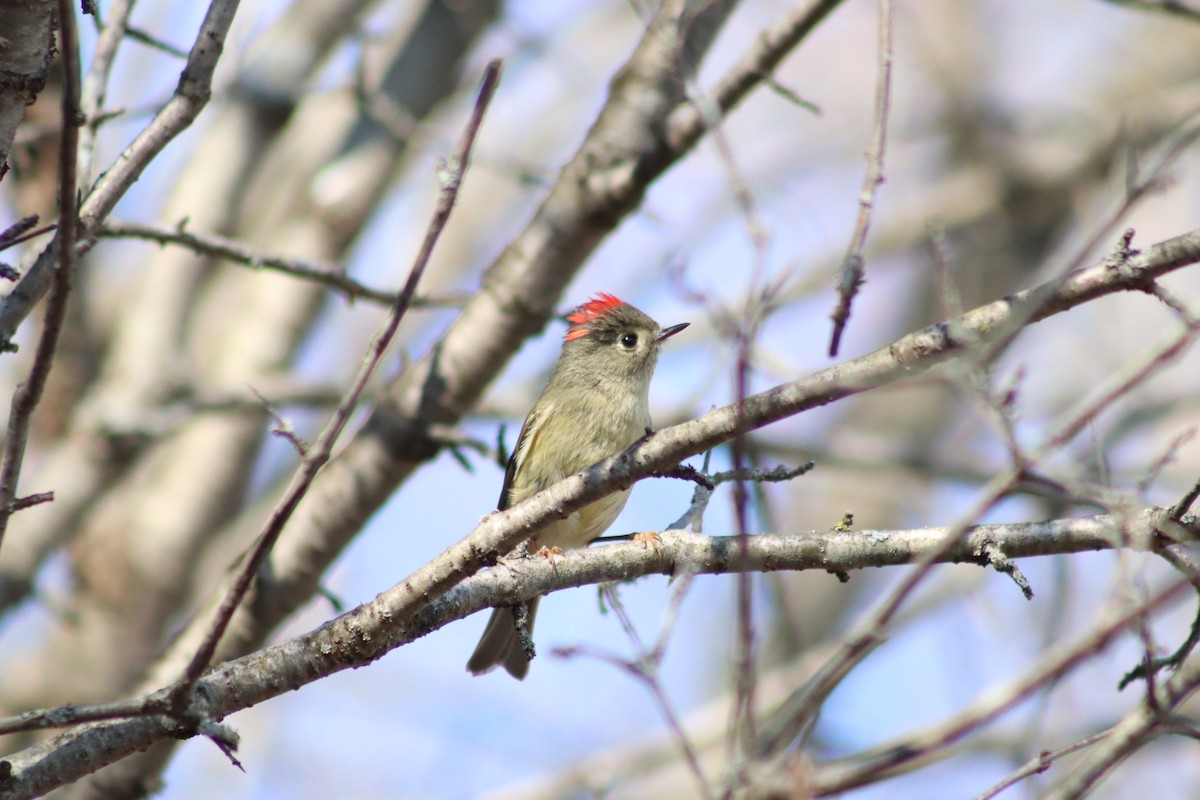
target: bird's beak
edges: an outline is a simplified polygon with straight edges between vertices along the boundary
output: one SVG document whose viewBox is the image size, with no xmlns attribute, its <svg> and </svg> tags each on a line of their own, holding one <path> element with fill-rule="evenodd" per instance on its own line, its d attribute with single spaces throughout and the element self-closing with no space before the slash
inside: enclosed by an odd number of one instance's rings
<svg viewBox="0 0 1200 800">
<path fill-rule="evenodd" d="M 655 343 L 657 344 L 661 343 L 677 333 L 688 327 L 689 323 L 681 323 L 662 329 L 657 337 L 656 336 Z"/>
</svg>

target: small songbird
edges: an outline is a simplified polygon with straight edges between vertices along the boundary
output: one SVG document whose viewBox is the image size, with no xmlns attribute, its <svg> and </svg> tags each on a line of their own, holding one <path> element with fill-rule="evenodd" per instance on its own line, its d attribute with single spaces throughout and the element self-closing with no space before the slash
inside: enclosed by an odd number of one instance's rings
<svg viewBox="0 0 1200 800">
<path fill-rule="evenodd" d="M 498 505 L 501 511 L 631 445 L 650 429 L 649 386 L 663 341 L 687 327 L 687 323 L 662 328 L 646 314 L 613 296 L 602 293 L 572 311 L 561 352 L 544 389 L 526 419 L 508 464 Z M 627 501 L 629 490 L 613 493 L 543 527 L 530 542 L 531 551 L 582 548 L 600 536 L 614 521 Z M 466 669 L 478 676 L 501 664 L 516 679 L 525 678 L 531 660 L 518 640 L 517 621 L 511 608 L 495 608 Z M 527 603 L 527 630 L 531 633 L 538 597 Z"/>
</svg>

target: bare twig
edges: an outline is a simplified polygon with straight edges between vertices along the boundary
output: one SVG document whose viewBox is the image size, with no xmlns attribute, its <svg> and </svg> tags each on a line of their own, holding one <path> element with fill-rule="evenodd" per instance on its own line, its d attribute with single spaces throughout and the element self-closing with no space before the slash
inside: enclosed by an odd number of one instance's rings
<svg viewBox="0 0 1200 800">
<path fill-rule="evenodd" d="M 1189 634 L 1173 654 L 1163 657 L 1155 657 L 1149 651 L 1143 662 L 1122 677 L 1117 686 L 1118 690 L 1122 690 L 1135 680 L 1144 679 L 1151 680 L 1155 673 L 1167 668 L 1176 669 L 1200 642 L 1200 605 L 1198 605 L 1196 615 L 1193 619 Z M 1168 546 L 1156 549 L 1155 553 L 1169 563 L 1186 578 L 1200 596 L 1200 573 L 1190 558 Z"/>
<path fill-rule="evenodd" d="M 254 394 L 260 403 L 260 407 L 273 421 L 271 432 L 292 444 L 301 458 L 305 458 L 308 452 L 308 446 L 296 432 L 291 422 L 282 416 L 270 401 L 250 386 L 250 391 Z"/>
<path fill-rule="evenodd" d="M 61 112 L 62 132 L 59 154 L 59 221 L 57 233 L 57 261 L 50 298 L 47 304 L 42 330 L 28 379 L 15 393 L 12 403 L 2 464 L 0 468 L 0 545 L 11 515 L 17 509 L 14 503 L 33 414 L 39 403 L 48 380 L 58 342 L 65 320 L 75 264 L 75 241 L 77 225 L 77 199 L 76 176 L 78 137 L 80 121 L 79 98 L 80 89 L 79 54 L 73 5 L 69 0 L 59 0 L 59 20 L 64 76 Z"/>
<path fill-rule="evenodd" d="M 875 113 L 872 140 L 867 155 L 868 167 L 858 201 L 859 209 L 850 243 L 842 264 L 837 284 L 839 298 L 837 306 L 831 315 L 833 327 L 829 349 L 830 358 L 837 356 L 845 326 L 849 319 L 853 300 L 863 282 L 864 263 L 863 252 L 878 188 L 884 181 L 884 164 L 891 93 L 891 77 L 894 47 L 894 5 L 892 0 L 879 0 L 878 79 L 875 98 Z"/>
<path fill-rule="evenodd" d="M 648 668 L 641 659 L 633 660 L 622 659 L 614 654 L 587 647 L 555 647 L 551 653 L 558 657 L 568 658 L 578 656 L 585 656 L 611 665 L 634 678 L 648 690 L 682 754 L 686 764 L 695 781 L 698 797 L 710 800 L 715 796 L 700 765 L 698 754 L 683 728 L 678 714 L 663 688 L 655 668 Z"/>
<path fill-rule="evenodd" d="M 0 232 L 0 250 L 9 247 L 36 226 L 39 220 L 38 216 L 35 214 L 23 218 L 12 224 Z"/>
<path fill-rule="evenodd" d="M 158 713 L 167 713 L 170 709 L 166 692 L 160 692 L 155 695 L 105 703 L 82 705 L 65 705 L 49 709 L 35 709 L 10 717 L 0 719 L 0 734 L 67 727 L 85 722 L 132 717 Z"/>
<path fill-rule="evenodd" d="M 129 26 L 126 31 L 129 38 L 139 42 L 176 58 L 184 59 L 188 56 L 187 52 L 139 28 Z"/>
<path fill-rule="evenodd" d="M 12 501 L 11 506 L 14 511 L 20 510 L 45 503 L 54 501 L 54 492 L 43 492 L 16 498 Z"/>
<path fill-rule="evenodd" d="M 98 38 L 92 60 L 81 88 L 81 107 L 87 121 L 81 133 L 78 159 L 80 172 L 85 183 L 91 181 L 96 142 L 101 124 L 111 117 L 103 114 L 111 72 L 118 49 L 124 40 L 129 19 L 135 0 L 114 0 L 106 9 L 107 15 Z"/>
<path fill-rule="evenodd" d="M 1106 730 L 1088 736 L 1061 748 L 1051 751 L 1042 751 L 1028 761 L 1017 770 L 993 786 L 976 796 L 973 800 L 989 800 L 999 795 L 1005 790 L 1028 777 L 1045 772 L 1057 760 L 1086 748 L 1103 739 L 1109 734 L 1110 730 Z"/>
<path fill-rule="evenodd" d="M 1042 796 L 1049 800 L 1077 800 L 1085 796 L 1120 763 L 1148 740 L 1162 733 L 1176 732 L 1180 730 L 1175 710 L 1200 687 L 1200 662 L 1192 659 L 1183 663 L 1177 672 L 1149 693 L 1110 730 L 1109 735 L 1086 756 L 1080 765 Z"/>
<path fill-rule="evenodd" d="M 710 477 L 699 471 L 689 465 L 680 464 L 675 469 L 653 474 L 646 477 L 672 478 L 682 480 L 689 481 L 710 490 L 715 489 L 715 484 Z"/>
<path fill-rule="evenodd" d="M 787 482 L 812 470 L 815 466 L 814 462 L 810 461 L 800 467 L 790 468 L 781 465 L 770 469 L 746 469 L 723 471 L 710 476 L 713 484 L 718 485 L 732 481 L 767 482 Z"/>
<path fill-rule="evenodd" d="M 1174 521 L 1180 521 L 1200 496 L 1200 478 L 1178 503 L 1173 506 L 1170 510 L 1169 515 Z"/>
<path fill-rule="evenodd" d="M 706 98 L 713 102 L 720 115 L 724 115 L 744 100 L 750 92 L 771 76 L 783 59 L 839 5 L 843 0 L 812 0 L 796 8 L 787 16 L 760 36 L 753 47 L 716 85 Z M 674 152 L 681 153 L 691 148 L 706 132 L 711 115 L 695 105 L 686 105 L 673 114 L 667 127 L 666 138 L 668 145 Z"/>
<path fill-rule="evenodd" d="M 1165 364 L 1173 360 L 1189 347 L 1200 333 L 1200 321 L 1183 330 L 1164 345 L 1128 365 L 1116 375 L 1090 400 L 1086 398 L 1078 411 L 1068 416 L 1068 420 L 1044 443 L 1043 450 L 1053 450 L 1071 441 L 1099 414 L 1112 405 L 1115 400 L 1141 385 L 1146 378 Z"/>
<path fill-rule="evenodd" d="M 1189 427 L 1174 437 L 1161 454 L 1148 467 L 1144 476 L 1138 481 L 1137 490 L 1139 494 L 1145 494 L 1158 479 L 1164 469 L 1176 460 L 1179 451 L 1196 436 L 1198 429 L 1194 427 Z M 1185 508 L 1178 516 L 1185 512 Z"/>
<path fill-rule="evenodd" d="M 97 236 L 113 238 L 136 238 L 185 247 L 201 254 L 213 256 L 257 269 L 268 269 L 319 283 L 340 292 L 350 300 L 362 299 L 390 305 L 395 301 L 395 293 L 367 286 L 349 276 L 344 266 L 334 263 L 325 263 L 266 254 L 243 242 L 212 234 L 201 234 L 185 230 L 186 219 L 173 227 L 119 220 L 109 220 L 97 232 Z M 460 305 L 464 297 L 451 297 L 436 299 L 416 297 L 412 302 L 413 307 L 449 306 Z"/>
<path fill-rule="evenodd" d="M 1016 564 L 997 546 L 993 543 L 986 543 L 981 549 L 980 554 L 996 571 L 1009 576 L 1018 586 L 1027 600 L 1033 600 L 1034 593 L 1027 579 Z"/>
<path fill-rule="evenodd" d="M 58 228 L 54 223 L 29 231 L 4 242 L 0 244 L 0 251 L 10 248 L 43 235 L 54 232 Z"/>
</svg>

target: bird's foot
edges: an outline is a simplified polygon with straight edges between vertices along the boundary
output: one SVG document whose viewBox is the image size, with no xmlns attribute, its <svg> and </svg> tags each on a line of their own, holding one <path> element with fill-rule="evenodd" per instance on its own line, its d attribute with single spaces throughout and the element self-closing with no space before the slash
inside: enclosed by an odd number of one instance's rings
<svg viewBox="0 0 1200 800">
<path fill-rule="evenodd" d="M 555 556 L 560 556 L 564 553 L 563 549 L 557 546 L 553 546 L 547 547 L 543 546 L 537 551 L 536 555 L 543 557 L 549 562 L 555 575 L 557 575 L 557 566 L 554 560 Z"/>
<path fill-rule="evenodd" d="M 648 547 L 653 547 L 655 551 L 661 553 L 661 546 L 662 540 L 660 535 L 657 531 L 637 532 L 632 537 L 632 541 L 639 542 Z"/>
</svg>

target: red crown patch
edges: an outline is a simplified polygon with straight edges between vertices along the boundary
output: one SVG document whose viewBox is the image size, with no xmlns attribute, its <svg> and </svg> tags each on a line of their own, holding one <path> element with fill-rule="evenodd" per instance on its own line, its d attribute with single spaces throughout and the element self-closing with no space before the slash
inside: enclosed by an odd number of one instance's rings
<svg viewBox="0 0 1200 800">
<path fill-rule="evenodd" d="M 571 326 L 565 336 L 565 341 L 571 341 L 586 335 L 588 331 L 586 326 L 608 315 L 619 306 L 623 305 L 623 301 L 612 295 L 604 293 L 598 293 L 595 297 L 577 308 L 567 319 Z"/>
</svg>

